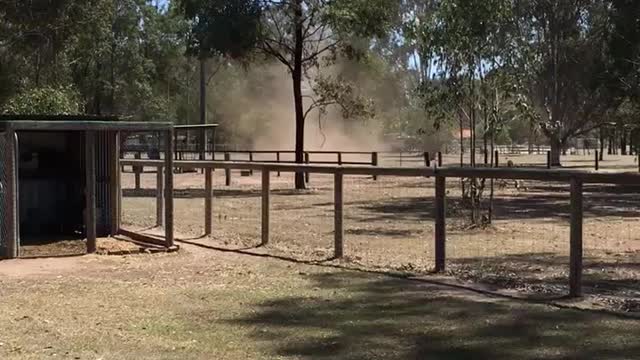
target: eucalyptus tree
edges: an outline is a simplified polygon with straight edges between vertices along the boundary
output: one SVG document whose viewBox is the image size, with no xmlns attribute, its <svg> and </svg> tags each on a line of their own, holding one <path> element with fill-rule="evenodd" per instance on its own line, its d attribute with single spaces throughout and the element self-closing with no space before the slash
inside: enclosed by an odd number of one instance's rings
<svg viewBox="0 0 640 360">
<path fill-rule="evenodd" d="M 295 119 L 295 159 L 298 164 L 304 162 L 304 131 L 306 119 L 313 110 L 324 111 L 327 106 L 338 105 L 346 116 L 363 114 L 363 104 L 352 96 L 356 92 L 347 82 L 319 74 L 320 69 L 335 62 L 339 55 L 358 57 L 364 52 L 358 47 L 359 39 L 384 35 L 394 14 L 393 7 L 396 1 L 380 0 L 346 0 L 342 1 L 322 0 L 183 0 L 186 15 L 194 24 L 192 30 L 202 49 L 224 55 L 243 57 L 257 54 L 246 49 L 257 50 L 258 54 L 275 59 L 287 69 L 291 76 Z M 297 173 L 295 179 L 296 188 L 301 189 L 305 188 L 303 173 Z M 310 92 L 303 93 L 303 86 L 307 82 Z M 237 27 L 242 30 L 234 33 L 231 29 Z M 227 41 L 236 36 L 233 41 Z"/>
<path fill-rule="evenodd" d="M 606 116 L 619 105 L 619 101 L 612 97 L 608 73 L 610 59 L 607 52 L 611 29 L 609 14 L 610 1 L 606 0 L 521 0 L 513 2 L 517 28 L 516 45 L 514 49 L 511 64 L 514 72 L 521 80 L 523 92 L 540 125 L 541 132 L 549 139 L 551 150 L 551 165 L 560 166 L 560 154 L 571 138 L 588 133 L 599 126 Z"/>
</svg>

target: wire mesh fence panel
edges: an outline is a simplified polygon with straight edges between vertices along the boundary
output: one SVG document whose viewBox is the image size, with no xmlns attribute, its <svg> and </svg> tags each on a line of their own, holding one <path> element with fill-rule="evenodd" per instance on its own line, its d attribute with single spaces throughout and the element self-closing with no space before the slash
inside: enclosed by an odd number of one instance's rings
<svg viewBox="0 0 640 360">
<path fill-rule="evenodd" d="M 277 177 L 277 174 L 272 174 L 271 217 L 271 237 L 270 246 L 274 248 L 279 252 L 288 252 L 297 258 L 307 260 L 326 260 L 334 256 L 334 176 L 325 174 L 310 174 L 307 190 L 294 190 L 294 173 L 283 173 L 281 177 Z"/>
<path fill-rule="evenodd" d="M 450 273 L 459 278 L 487 284 L 506 290 L 516 290 L 538 293 L 566 294 L 568 281 L 569 261 L 569 192 L 567 184 L 558 184 L 497 179 L 493 181 L 493 192 L 490 179 L 447 179 L 447 257 Z"/>
<path fill-rule="evenodd" d="M 434 261 L 434 218 L 433 214 L 434 204 L 434 179 L 422 178 L 408 178 L 388 176 L 381 176 L 375 182 L 369 177 L 353 176 L 345 178 L 345 205 L 344 209 L 345 249 L 345 258 L 367 267 L 385 269 L 396 271 L 421 272 L 433 270 Z"/>
<path fill-rule="evenodd" d="M 176 234 L 176 238 L 181 239 L 192 239 L 200 237 L 204 234 L 204 209 L 205 187 L 205 177 L 204 173 L 195 169 L 188 169 L 174 174 L 174 221 Z"/>
<path fill-rule="evenodd" d="M 158 173 L 158 167 L 122 166 L 120 183 L 122 188 L 121 211 L 121 227 L 127 230 L 140 231 L 146 231 L 154 235 L 162 235 L 161 228 L 163 221 L 164 194 L 163 193 L 165 180 L 162 171 Z M 120 156 L 124 159 L 145 159 L 158 160 L 165 159 L 166 151 L 166 135 L 159 132 L 147 131 L 149 132 L 132 132 L 120 134 Z"/>
<path fill-rule="evenodd" d="M 598 184 L 585 186 L 584 203 L 584 268 L 583 282 L 585 294 L 596 296 L 616 309 L 626 312 L 640 312 L 640 307 L 640 247 L 640 214 L 637 210 L 640 206 L 640 199 L 638 195 L 639 186 L 630 186 Z"/>
</svg>

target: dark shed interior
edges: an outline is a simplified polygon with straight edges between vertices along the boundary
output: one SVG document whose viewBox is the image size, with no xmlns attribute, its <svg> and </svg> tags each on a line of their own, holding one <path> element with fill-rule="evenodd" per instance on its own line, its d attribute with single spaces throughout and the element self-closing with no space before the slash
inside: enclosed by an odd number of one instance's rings
<svg viewBox="0 0 640 360">
<path fill-rule="evenodd" d="M 84 158 L 84 140 L 82 132 L 66 131 L 20 131 L 19 136 L 19 182 L 19 212 L 21 240 L 25 244 L 41 238 L 70 237 L 82 237 L 84 233 L 84 175 L 85 171 Z"/>
</svg>

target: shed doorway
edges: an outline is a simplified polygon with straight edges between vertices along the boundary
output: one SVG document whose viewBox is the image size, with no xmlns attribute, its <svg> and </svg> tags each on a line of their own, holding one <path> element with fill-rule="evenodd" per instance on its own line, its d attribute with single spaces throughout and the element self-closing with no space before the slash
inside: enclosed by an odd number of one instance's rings
<svg viewBox="0 0 640 360">
<path fill-rule="evenodd" d="M 20 131 L 18 150 L 18 193 L 19 225 L 21 256 L 29 257 L 36 256 L 66 255 L 81 254 L 85 252 L 84 211 L 85 166 L 84 159 L 84 139 L 83 132 L 73 131 Z"/>
</svg>

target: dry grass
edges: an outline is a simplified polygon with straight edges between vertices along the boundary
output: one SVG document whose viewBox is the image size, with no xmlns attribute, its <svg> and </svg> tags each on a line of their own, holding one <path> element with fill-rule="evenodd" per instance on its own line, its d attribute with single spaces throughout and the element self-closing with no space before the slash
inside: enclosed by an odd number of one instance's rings
<svg viewBox="0 0 640 360">
<path fill-rule="evenodd" d="M 5 359 L 312 359 L 461 359 L 465 358 L 518 359 L 578 359 L 633 358 L 639 353 L 640 321 L 589 311 L 570 310 L 559 307 L 484 295 L 455 286 L 438 283 L 438 279 L 412 280 L 332 267 L 308 265 L 276 259 L 221 252 L 185 245 L 181 253 L 117 257 L 89 256 L 68 258 L 7 261 L 0 262 L 0 358 Z"/>
</svg>

